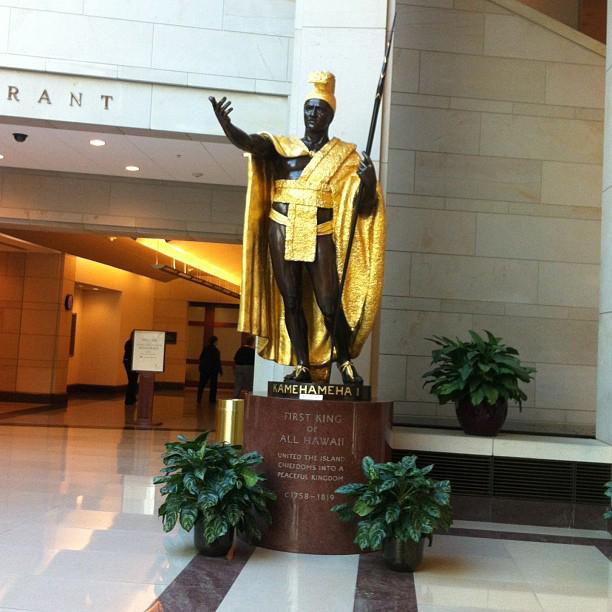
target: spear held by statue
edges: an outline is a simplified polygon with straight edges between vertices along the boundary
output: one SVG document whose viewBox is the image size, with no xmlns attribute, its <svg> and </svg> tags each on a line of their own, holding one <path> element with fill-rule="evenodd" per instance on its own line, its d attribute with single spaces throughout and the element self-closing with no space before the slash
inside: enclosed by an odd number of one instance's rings
<svg viewBox="0 0 612 612">
<path fill-rule="evenodd" d="M 328 373 L 328 383 L 331 376 L 331 364 L 333 360 L 334 346 L 334 339 L 336 334 L 339 316 L 339 313 L 342 307 L 342 298 L 348 270 L 351 252 L 354 240 L 359 213 L 359 203 L 361 200 L 363 192 L 363 183 L 361 183 L 353 203 L 353 207 L 351 217 L 351 225 L 338 293 L 338 299 L 335 310 L 331 336 L 330 367 Z M 373 109 L 366 147 L 364 154 L 364 158 L 369 159 L 371 152 L 378 119 L 379 112 L 383 94 L 390 53 L 397 16 L 395 12 L 392 24 L 386 44 L 385 52 L 381 71 L 374 100 Z"/>
</svg>

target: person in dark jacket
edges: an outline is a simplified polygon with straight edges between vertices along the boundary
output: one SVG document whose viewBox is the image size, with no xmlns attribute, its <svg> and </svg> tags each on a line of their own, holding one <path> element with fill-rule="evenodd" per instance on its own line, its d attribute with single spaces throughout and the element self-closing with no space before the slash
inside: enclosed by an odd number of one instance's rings
<svg viewBox="0 0 612 612">
<path fill-rule="evenodd" d="M 236 352 L 234 358 L 235 369 L 234 398 L 240 398 L 240 394 L 242 390 L 252 393 L 253 385 L 254 363 L 255 356 L 254 341 L 253 336 L 248 335 L 243 344 Z"/>
<path fill-rule="evenodd" d="M 209 397 L 211 405 L 216 402 L 217 384 L 217 377 L 222 374 L 222 370 L 220 353 L 216 345 L 218 338 L 212 335 L 203 349 L 199 359 L 199 370 L 200 378 L 198 386 L 197 399 L 197 403 L 201 404 L 202 394 L 207 383 L 210 382 L 210 390 Z"/>
<path fill-rule="evenodd" d="M 126 424 L 131 424 L 134 420 L 134 409 L 137 401 L 138 385 L 138 381 L 139 373 L 132 370 L 133 340 L 133 331 L 124 346 L 123 364 L 126 372 L 127 382 L 125 397 L 125 420 Z"/>
</svg>

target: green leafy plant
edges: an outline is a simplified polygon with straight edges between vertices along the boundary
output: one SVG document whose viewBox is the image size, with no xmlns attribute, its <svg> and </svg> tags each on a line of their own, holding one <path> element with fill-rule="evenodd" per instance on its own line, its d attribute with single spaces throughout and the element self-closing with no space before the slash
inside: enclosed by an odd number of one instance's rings
<svg viewBox="0 0 612 612">
<path fill-rule="evenodd" d="M 166 443 L 162 457 L 164 466 L 161 470 L 162 475 L 154 478 L 154 484 L 161 484 L 160 493 L 166 497 L 158 512 L 163 519 L 163 529 L 167 532 L 173 529 L 177 522 L 188 532 L 192 529 L 197 520 L 201 520 L 205 542 L 211 544 L 235 527 L 251 540 L 258 540 L 262 537 L 257 524 L 259 516 L 269 523 L 271 519 L 267 504 L 277 497 L 263 486 L 264 477 L 256 473 L 253 468 L 264 460 L 258 452 L 241 453 L 241 446 L 222 443 L 207 443 L 208 431 L 189 441 L 183 434 L 177 436 L 177 442 Z"/>
<path fill-rule="evenodd" d="M 405 456 L 398 462 L 376 463 L 371 457 L 365 456 L 362 461 L 362 470 L 367 482 L 347 484 L 336 489 L 336 493 L 350 496 L 355 498 L 354 502 L 336 505 L 330 510 L 337 513 L 340 519 L 347 522 L 353 519 L 358 519 L 357 531 L 354 542 L 363 550 L 368 549 L 379 550 L 387 539 L 418 542 L 426 536 L 430 541 L 435 530 L 447 530 L 452 523 L 450 500 L 451 487 L 449 481 L 437 481 L 427 476 L 433 465 L 422 468 L 416 466 L 417 456 Z"/>
<path fill-rule="evenodd" d="M 605 494 L 605 495 L 610 498 L 612 503 L 612 481 L 610 481 L 605 484 L 606 489 Z M 604 514 L 604 518 L 607 519 L 612 519 L 612 508 L 611 508 Z"/>
<path fill-rule="evenodd" d="M 425 381 L 423 386 L 431 385 L 431 393 L 437 396 L 441 404 L 451 401 L 460 401 L 469 399 L 472 405 L 476 406 L 485 402 L 493 406 L 500 400 L 516 400 L 520 406 L 527 396 L 519 387 L 519 381 L 526 383 L 532 380 L 536 369 L 521 365 L 516 349 L 502 343 L 501 339 L 486 331 L 486 340 L 474 331 L 470 330 L 471 341 L 465 342 L 458 339 L 454 340 L 443 336 L 434 336 L 428 339 L 439 347 L 432 351 L 432 363 L 434 368 L 424 374 Z"/>
</svg>

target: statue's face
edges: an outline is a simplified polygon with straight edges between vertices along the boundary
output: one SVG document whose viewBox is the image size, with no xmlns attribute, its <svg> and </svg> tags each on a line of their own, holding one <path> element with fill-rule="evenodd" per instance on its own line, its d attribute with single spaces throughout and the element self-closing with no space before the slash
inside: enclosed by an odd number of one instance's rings
<svg viewBox="0 0 612 612">
<path fill-rule="evenodd" d="M 307 129 L 318 132 L 326 131 L 332 121 L 334 116 L 334 112 L 330 105 L 323 100 L 314 98 L 306 101 L 304 105 L 304 122 Z"/>
</svg>

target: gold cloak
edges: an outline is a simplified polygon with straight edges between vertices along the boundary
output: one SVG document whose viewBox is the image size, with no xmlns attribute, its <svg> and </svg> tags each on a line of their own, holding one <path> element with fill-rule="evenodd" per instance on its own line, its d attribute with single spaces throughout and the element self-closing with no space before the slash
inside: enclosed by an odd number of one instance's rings
<svg viewBox="0 0 612 612">
<path fill-rule="evenodd" d="M 259 336 L 258 352 L 264 358 L 286 365 L 295 365 L 296 361 L 285 326 L 283 302 L 274 278 L 268 247 L 268 217 L 271 206 L 272 170 L 266 159 L 248 155 L 249 161 L 243 244 L 241 295 L 238 330 Z M 385 234 L 384 204 L 381 189 L 378 185 L 378 201 L 375 211 L 369 216 L 359 216 L 352 248 L 342 302 L 347 321 L 353 332 L 350 349 L 351 357 L 357 357 L 372 328 L 379 308 L 382 291 Z M 341 276 L 349 238 L 353 200 L 361 183 L 356 173 L 360 160 L 354 145 L 332 138 L 331 152 L 318 162 L 329 169 L 328 185 L 332 188 L 334 229 L 333 236 L 336 247 L 336 263 L 339 279 Z M 308 326 L 310 362 L 315 379 L 324 378 L 330 355 L 330 339 L 314 297 L 308 273 L 304 270 L 303 303 Z M 277 152 L 284 157 L 294 157 L 310 154 L 300 138 L 280 137 L 265 135 L 272 140 Z"/>
</svg>

